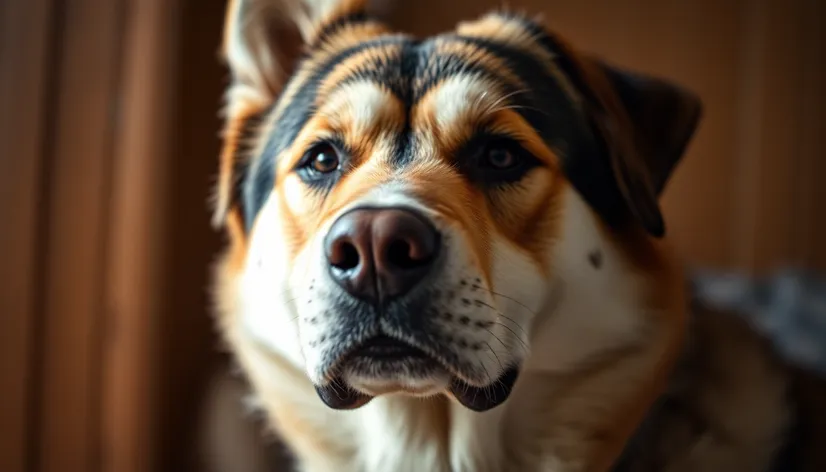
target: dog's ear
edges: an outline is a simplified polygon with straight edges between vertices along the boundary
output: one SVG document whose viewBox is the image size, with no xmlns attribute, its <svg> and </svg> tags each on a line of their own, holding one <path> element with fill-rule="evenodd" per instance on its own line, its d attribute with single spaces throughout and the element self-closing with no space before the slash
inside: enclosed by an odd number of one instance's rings
<svg viewBox="0 0 826 472">
<path fill-rule="evenodd" d="M 702 113 L 702 101 L 692 92 L 668 80 L 619 68 L 599 59 L 578 54 L 562 43 L 566 68 L 582 94 L 586 111 L 593 127 L 609 155 L 611 174 L 627 211 L 653 236 L 662 237 L 666 231 L 658 199 L 674 169 L 683 156 L 690 140 L 695 133 Z"/>
<path fill-rule="evenodd" d="M 235 202 L 236 186 L 241 178 L 239 172 L 244 168 L 249 136 L 262 116 L 274 103 L 302 57 L 330 25 L 346 22 L 348 18 L 359 18 L 366 14 L 367 0 L 230 0 L 226 12 L 221 54 L 231 70 L 232 82 L 226 93 L 224 110 L 225 126 L 223 133 L 224 145 L 221 156 L 217 190 L 214 205 L 213 225 L 220 225 Z"/>
</svg>

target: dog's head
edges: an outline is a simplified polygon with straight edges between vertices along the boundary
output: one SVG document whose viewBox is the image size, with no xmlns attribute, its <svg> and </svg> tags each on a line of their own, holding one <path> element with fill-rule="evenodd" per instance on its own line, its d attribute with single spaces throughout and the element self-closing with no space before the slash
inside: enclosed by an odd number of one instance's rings
<svg viewBox="0 0 826 472">
<path fill-rule="evenodd" d="M 627 72 L 578 53 L 538 23 L 514 14 L 497 13 L 460 25 L 452 32 L 422 40 L 394 33 L 369 15 L 362 0 L 235 0 L 228 10 L 224 51 L 233 74 L 227 105 L 227 123 L 215 217 L 232 236 L 232 250 L 225 266 L 237 291 L 237 325 L 305 371 L 324 402 L 332 408 L 356 408 L 381 393 L 404 392 L 415 395 L 450 394 L 470 409 L 485 410 L 505 401 L 521 370 L 564 367 L 635 331 L 636 315 L 602 304 L 629 287 L 617 281 L 624 268 L 620 250 L 610 243 L 622 234 L 642 241 L 661 237 L 665 230 L 657 199 L 697 125 L 701 105 L 694 95 L 666 81 Z M 575 309 L 557 310 L 563 299 L 578 298 Z"/>
</svg>

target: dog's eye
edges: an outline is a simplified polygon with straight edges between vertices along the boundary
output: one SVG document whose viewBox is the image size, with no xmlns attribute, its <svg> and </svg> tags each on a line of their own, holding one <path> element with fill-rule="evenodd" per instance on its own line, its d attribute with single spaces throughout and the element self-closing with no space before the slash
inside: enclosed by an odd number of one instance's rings
<svg viewBox="0 0 826 472">
<path fill-rule="evenodd" d="M 484 159 L 484 164 L 494 169 L 505 170 L 517 166 L 519 163 L 519 158 L 506 148 L 502 147 L 490 147 L 485 150 Z"/>
<path fill-rule="evenodd" d="M 522 147 L 518 141 L 507 136 L 483 135 L 476 138 L 469 143 L 469 152 L 463 163 L 464 170 L 470 178 L 485 186 L 495 186 L 517 182 L 522 179 L 527 172 L 540 165 L 539 161 Z"/>
<path fill-rule="evenodd" d="M 340 164 L 340 160 L 337 151 L 329 144 L 323 143 L 312 148 L 308 154 L 307 166 L 315 172 L 321 174 L 326 174 L 334 171 L 338 169 Z"/>
</svg>

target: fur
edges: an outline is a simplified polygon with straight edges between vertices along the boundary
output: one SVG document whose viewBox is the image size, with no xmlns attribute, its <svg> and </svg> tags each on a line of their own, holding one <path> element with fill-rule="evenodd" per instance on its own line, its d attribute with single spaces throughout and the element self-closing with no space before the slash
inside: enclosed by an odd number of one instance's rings
<svg viewBox="0 0 826 472">
<path fill-rule="evenodd" d="M 227 96 L 225 146 L 221 158 L 215 217 L 230 239 L 215 272 L 218 324 L 274 430 L 294 454 L 301 471 L 469 471 L 607 471 L 614 465 L 655 403 L 672 395 L 680 407 L 658 418 L 653 449 L 630 459 L 635 470 L 762 471 L 784 440 L 792 414 L 785 396 L 789 375 L 751 331 L 722 316 L 691 314 L 681 266 L 668 244 L 657 199 L 695 129 L 701 111 L 698 97 L 672 83 L 623 71 L 575 50 L 539 23 L 507 13 L 494 13 L 441 36 L 420 40 L 397 34 L 370 16 L 360 1 L 235 0 L 229 4 L 224 51 L 234 77 Z M 324 264 L 324 237 L 335 221 L 350 210 L 367 206 L 402 207 L 421 213 L 442 234 L 445 255 L 434 275 L 382 311 L 348 297 L 331 281 Z M 376 398 L 352 411 L 333 410 L 320 400 L 314 387 L 329 385 L 343 353 L 379 331 L 407 341 L 451 368 L 427 377 L 402 369 L 388 375 L 341 373 L 351 386 Z M 483 412 L 471 411 L 448 392 L 456 378 L 486 393 L 512 368 L 519 368 L 518 379 L 505 403 Z M 300 170 L 320 141 L 335 151 L 342 161 L 332 175 L 311 178 Z M 478 163 L 494 141 L 521 164 L 514 172 L 491 171 Z M 694 414 L 704 426 L 693 429 Z"/>
</svg>

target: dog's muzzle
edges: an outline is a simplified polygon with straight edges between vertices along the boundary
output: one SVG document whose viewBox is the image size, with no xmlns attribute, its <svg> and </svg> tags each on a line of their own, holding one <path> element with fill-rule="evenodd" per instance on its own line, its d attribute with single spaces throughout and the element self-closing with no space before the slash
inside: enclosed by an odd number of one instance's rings
<svg viewBox="0 0 826 472">
<path fill-rule="evenodd" d="M 334 222 L 324 240 L 324 258 L 330 277 L 359 308 L 345 309 L 340 314 L 342 323 L 353 324 L 326 363 L 327 382 L 315 388 L 324 403 L 335 409 L 356 409 L 385 391 L 403 390 L 413 394 L 430 395 L 434 390 L 445 389 L 467 408 L 478 411 L 490 409 L 504 402 L 516 381 L 518 369 L 510 369 L 486 386 L 474 386 L 460 379 L 461 364 L 453 353 L 440 343 L 432 331 L 433 320 L 427 318 L 432 311 L 429 280 L 434 282 L 444 259 L 443 236 L 428 218 L 411 209 L 395 207 L 390 208 L 360 207 L 344 213 Z M 359 383 L 359 390 L 349 383 L 353 378 L 375 383 L 368 387 Z"/>
</svg>

